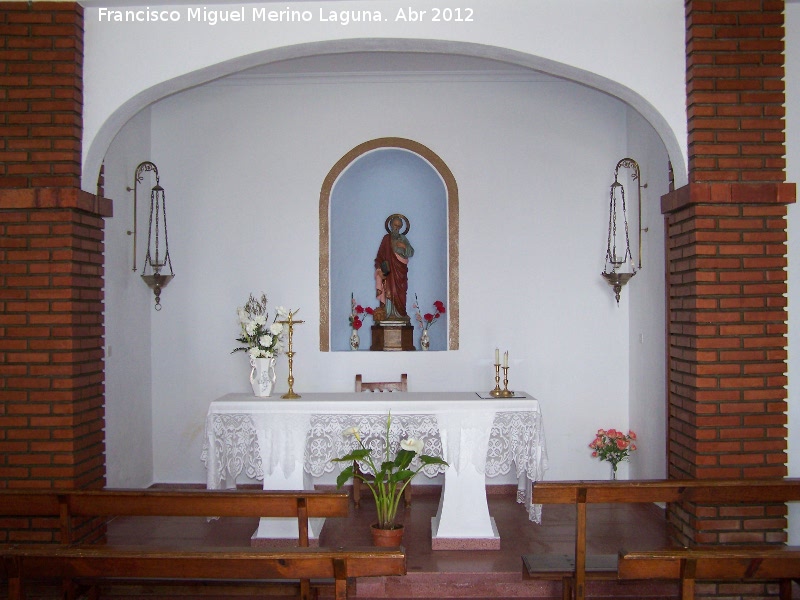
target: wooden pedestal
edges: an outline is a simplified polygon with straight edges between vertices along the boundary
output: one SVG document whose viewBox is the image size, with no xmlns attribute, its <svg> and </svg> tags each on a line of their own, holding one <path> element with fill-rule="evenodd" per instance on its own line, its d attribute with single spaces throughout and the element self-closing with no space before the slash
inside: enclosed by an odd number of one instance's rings
<svg viewBox="0 0 800 600">
<path fill-rule="evenodd" d="M 372 343 L 370 349 L 372 351 L 415 351 L 413 341 L 414 326 L 402 323 L 386 323 L 385 321 L 380 324 L 371 326 Z"/>
</svg>

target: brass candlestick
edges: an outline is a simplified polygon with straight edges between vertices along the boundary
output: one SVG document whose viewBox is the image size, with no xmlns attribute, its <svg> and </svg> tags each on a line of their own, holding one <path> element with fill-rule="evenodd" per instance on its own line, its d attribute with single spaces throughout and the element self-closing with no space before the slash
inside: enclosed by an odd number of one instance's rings
<svg viewBox="0 0 800 600">
<path fill-rule="evenodd" d="M 499 363 L 494 365 L 496 373 L 495 376 L 495 380 L 496 384 L 494 389 L 490 393 L 491 396 L 496 397 L 501 397 L 503 393 L 499 385 L 500 379 L 499 370 L 500 372 L 500 367 Z"/>
<path fill-rule="evenodd" d="M 503 367 L 504 375 L 504 389 L 498 394 L 502 397 L 512 397 L 514 394 L 514 392 L 508 389 L 508 371 L 509 367 L 505 366 Z"/>
<path fill-rule="evenodd" d="M 288 325 L 288 351 L 287 351 L 289 370 L 288 382 L 289 388 L 288 392 L 280 397 L 287 399 L 294 399 L 301 398 L 301 395 L 295 393 L 293 389 L 294 378 L 293 375 L 293 357 L 295 353 L 293 352 L 292 347 L 293 325 L 305 322 L 293 320 L 294 315 L 300 310 L 298 309 L 293 312 L 289 311 L 287 320 L 279 321 L 280 323 Z"/>
</svg>

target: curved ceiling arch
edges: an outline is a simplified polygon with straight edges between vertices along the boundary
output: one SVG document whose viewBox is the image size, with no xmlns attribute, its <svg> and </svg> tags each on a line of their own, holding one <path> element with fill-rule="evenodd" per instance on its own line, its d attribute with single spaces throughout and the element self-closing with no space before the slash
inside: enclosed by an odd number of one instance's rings
<svg viewBox="0 0 800 600">
<path fill-rule="evenodd" d="M 635 91 L 612 80 L 587 71 L 548 59 L 500 47 L 474 43 L 436 40 L 377 38 L 363 38 L 315 42 L 280 47 L 246 55 L 193 71 L 143 90 L 118 107 L 102 125 L 93 139 L 83 141 L 89 146 L 84 160 L 83 189 L 93 191 L 103 159 L 113 139 L 129 119 L 154 102 L 183 91 L 250 68 L 285 60 L 323 55 L 368 52 L 428 53 L 483 58 L 526 68 L 574 82 L 597 90 L 617 98 L 632 108 L 651 124 L 665 145 L 672 164 L 676 188 L 684 185 L 688 180 L 683 152 L 674 132 L 666 120 L 656 108 Z"/>
</svg>

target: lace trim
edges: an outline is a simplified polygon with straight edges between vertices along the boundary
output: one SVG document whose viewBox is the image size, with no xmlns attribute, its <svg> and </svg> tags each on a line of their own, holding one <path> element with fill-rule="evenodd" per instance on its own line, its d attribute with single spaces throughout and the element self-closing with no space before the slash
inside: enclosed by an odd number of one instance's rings
<svg viewBox="0 0 800 600">
<path fill-rule="evenodd" d="M 474 457 L 458 457 L 474 463 L 491 478 L 510 474 L 513 465 L 520 484 L 516 501 L 525 505 L 530 518 L 538 524 L 541 520 L 541 505 L 531 505 L 531 481 L 541 481 L 548 467 L 544 431 L 539 413 L 528 411 L 497 413 L 490 432 L 485 465 Z M 252 416 L 243 414 L 214 414 L 210 420 L 211 430 L 206 432 L 201 458 L 208 470 L 208 487 L 215 488 L 234 485 L 237 478 L 243 473 L 249 478 L 263 480 L 264 472 L 256 426 Z M 359 447 L 354 436 L 343 436 L 341 432 L 357 426 L 365 445 L 373 449 L 376 463 L 385 452 L 385 415 L 313 415 L 310 420 L 304 450 L 304 471 L 315 477 L 345 468 L 347 464 L 331 461 Z M 423 453 L 440 457 L 444 456 L 442 438 L 435 415 L 418 414 L 393 416 L 389 437 L 390 449 L 395 453 L 402 439 L 413 438 L 423 440 Z M 466 426 L 459 441 L 463 445 L 479 441 L 480 433 Z M 428 465 L 420 472 L 431 478 L 445 471 L 446 467 L 439 465 Z M 416 458 L 412 465 L 416 469 L 420 463 Z M 272 459 L 269 472 L 274 468 Z"/>
</svg>

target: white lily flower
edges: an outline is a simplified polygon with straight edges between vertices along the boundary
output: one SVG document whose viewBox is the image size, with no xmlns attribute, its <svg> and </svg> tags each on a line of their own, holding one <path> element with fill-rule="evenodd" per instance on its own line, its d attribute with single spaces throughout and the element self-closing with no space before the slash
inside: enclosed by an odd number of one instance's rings
<svg viewBox="0 0 800 600">
<path fill-rule="evenodd" d="M 423 449 L 423 441 L 419 439 L 410 438 L 401 441 L 400 444 L 401 448 L 408 451 L 412 451 L 418 454 L 422 453 Z"/>
<path fill-rule="evenodd" d="M 359 441 L 361 440 L 360 432 L 358 427 L 356 426 L 355 426 L 345 429 L 342 433 L 343 436 L 348 436 L 352 435 L 353 436 Z"/>
<path fill-rule="evenodd" d="M 277 323 L 272 323 L 270 326 L 270 333 L 274 335 L 280 335 L 283 331 L 283 325 L 279 323 L 275 322 Z"/>
</svg>

